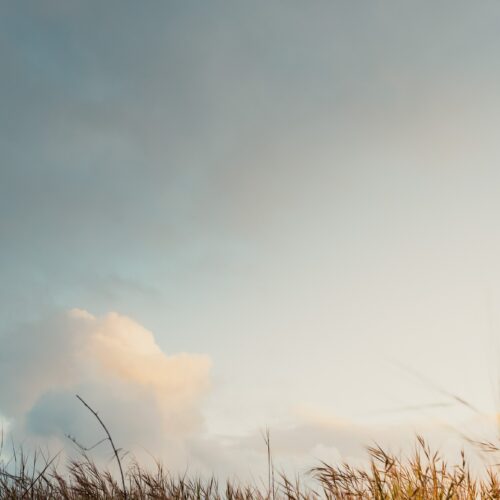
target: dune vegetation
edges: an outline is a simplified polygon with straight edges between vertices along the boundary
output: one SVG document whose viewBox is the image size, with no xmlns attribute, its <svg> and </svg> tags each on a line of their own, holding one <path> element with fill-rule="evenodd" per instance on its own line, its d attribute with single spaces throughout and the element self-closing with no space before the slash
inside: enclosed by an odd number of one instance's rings
<svg viewBox="0 0 500 500">
<path fill-rule="evenodd" d="M 172 475 L 158 462 L 154 471 L 144 470 L 138 463 L 132 463 L 118 478 L 107 470 L 100 469 L 84 451 L 79 460 L 71 460 L 61 470 L 55 466 L 55 457 L 48 459 L 39 453 L 29 456 L 21 452 L 14 453 L 11 462 L 0 464 L 0 498 L 5 499 L 159 499 L 294 499 L 402 499 L 500 499 L 500 477 L 494 468 L 486 467 L 483 475 L 471 474 L 463 452 L 458 465 L 450 466 L 419 437 L 415 452 L 412 457 L 404 459 L 388 454 L 378 447 L 368 448 L 370 460 L 368 466 L 355 468 L 347 464 L 335 465 L 321 463 L 304 477 L 289 478 L 274 470 L 270 459 L 269 476 L 261 485 L 243 484 L 228 481 L 222 483 L 215 479 L 200 479 Z"/>
<path fill-rule="evenodd" d="M 80 450 L 79 459 L 69 459 L 65 466 L 60 466 L 59 455 L 48 457 L 40 451 L 29 454 L 13 446 L 8 460 L 4 458 L 4 437 L 2 431 L 0 446 L 0 499 L 138 499 L 234 499 L 285 500 L 326 499 L 357 499 L 390 500 L 406 499 L 425 500 L 500 499 L 500 464 L 484 466 L 482 471 L 475 469 L 472 474 L 464 451 L 451 466 L 439 453 L 432 450 L 421 436 L 417 436 L 414 454 L 403 458 L 386 452 L 379 446 L 367 447 L 368 459 L 365 465 L 354 467 L 347 463 L 332 465 L 322 461 L 303 477 L 298 476 L 291 478 L 274 468 L 269 430 L 263 436 L 267 454 L 267 478 L 254 484 L 231 481 L 220 481 L 214 477 L 207 479 L 172 474 L 157 460 L 155 470 L 148 470 L 132 459 L 125 467 L 122 451 L 117 448 L 105 423 L 93 408 L 77 394 L 78 399 L 94 417 L 106 436 L 90 448 L 83 448 L 73 436 L 67 436 Z M 105 443 L 109 444 L 117 468 L 115 473 L 98 466 L 91 456 L 92 448 Z M 490 442 L 473 442 L 484 452 L 495 455 L 500 452 L 500 447 Z"/>
</svg>

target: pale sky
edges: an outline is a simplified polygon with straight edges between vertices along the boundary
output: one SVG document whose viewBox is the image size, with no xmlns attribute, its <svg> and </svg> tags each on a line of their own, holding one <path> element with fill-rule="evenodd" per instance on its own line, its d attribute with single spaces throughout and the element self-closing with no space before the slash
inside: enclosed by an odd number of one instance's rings
<svg viewBox="0 0 500 500">
<path fill-rule="evenodd" d="M 0 342 L 0 375 L 10 380 L 0 388 L 0 411 L 16 428 L 51 439 L 66 432 L 63 415 L 75 390 L 85 388 L 88 400 L 101 401 L 109 372 L 125 394 L 133 383 L 141 402 L 147 392 L 165 425 L 178 418 L 198 423 L 189 432 L 207 437 L 249 435 L 268 425 L 281 430 L 298 424 L 305 415 L 366 426 L 372 421 L 402 425 L 414 418 L 456 419 L 457 407 L 390 413 L 386 410 L 452 401 L 430 386 L 438 386 L 467 400 L 488 414 L 497 410 L 500 321 L 500 61 L 500 4 L 496 1 L 182 1 L 11 1 L 0 3 Z M 169 379 L 179 370 L 179 388 L 157 382 L 152 370 Z M 428 377 L 430 384 L 407 373 L 413 369 Z M 58 399 L 47 416 L 44 400 Z"/>
</svg>

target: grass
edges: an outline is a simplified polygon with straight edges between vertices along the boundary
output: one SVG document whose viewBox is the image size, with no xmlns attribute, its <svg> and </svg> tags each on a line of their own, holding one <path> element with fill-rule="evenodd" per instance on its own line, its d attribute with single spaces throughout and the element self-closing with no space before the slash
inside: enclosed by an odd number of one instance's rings
<svg viewBox="0 0 500 500">
<path fill-rule="evenodd" d="M 230 482 L 220 483 L 214 478 L 206 480 L 173 476 L 158 463 L 154 471 L 147 471 L 134 462 L 124 473 L 124 484 L 108 471 L 99 469 L 86 453 L 82 453 L 80 459 L 71 461 L 59 471 L 54 457 L 49 460 L 40 454 L 29 457 L 21 452 L 16 453 L 11 464 L 0 464 L 0 499 L 7 499 L 168 499 L 253 499 L 270 500 L 274 498 L 295 500 L 323 498 L 330 499 L 440 499 L 500 499 L 500 477 L 494 469 L 485 467 L 485 472 L 480 478 L 470 473 L 464 453 L 458 466 L 450 466 L 427 446 L 423 439 L 418 438 L 415 454 L 405 460 L 389 454 L 377 447 L 369 448 L 370 463 L 366 468 L 355 468 L 345 464 L 335 466 L 324 463 L 310 471 L 306 488 L 303 481 L 272 473 L 267 486 L 245 485 Z"/>
<path fill-rule="evenodd" d="M 227 481 L 221 485 L 215 478 L 203 479 L 172 475 L 157 461 L 155 471 L 145 469 L 133 461 L 126 470 L 119 452 L 106 425 L 95 410 L 78 395 L 80 401 L 93 415 L 107 436 L 91 448 L 83 448 L 73 437 L 67 436 L 81 449 L 80 459 L 69 461 L 62 470 L 57 460 L 59 455 L 48 458 L 40 451 L 28 456 L 21 450 L 13 448 L 11 461 L 2 461 L 3 433 L 0 448 L 0 500 L 7 499 L 121 499 L 125 500 L 138 499 L 202 499 L 269 500 L 344 499 L 397 500 L 401 499 L 428 500 L 500 499 L 500 475 L 496 466 L 485 466 L 482 474 L 472 474 L 463 451 L 457 465 L 450 466 L 418 436 L 414 454 L 406 459 L 385 452 L 381 447 L 368 447 L 369 461 L 366 467 L 353 467 L 346 463 L 338 465 L 322 463 L 308 472 L 307 481 L 298 477 L 292 480 L 284 474 L 277 474 L 273 464 L 269 430 L 263 435 L 268 463 L 267 485 L 263 486 Z M 94 447 L 107 441 L 110 445 L 119 470 L 118 480 L 109 470 L 99 468 L 88 454 Z M 491 453 L 500 453 L 500 448 L 493 443 L 475 443 L 484 451 Z"/>
</svg>

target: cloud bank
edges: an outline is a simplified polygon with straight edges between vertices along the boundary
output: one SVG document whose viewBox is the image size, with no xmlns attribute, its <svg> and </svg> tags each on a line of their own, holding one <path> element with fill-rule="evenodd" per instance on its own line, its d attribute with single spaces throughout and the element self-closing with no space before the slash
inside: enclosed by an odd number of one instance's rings
<svg viewBox="0 0 500 500">
<path fill-rule="evenodd" d="M 10 430 L 16 442 L 23 441 L 31 447 L 36 444 L 49 444 L 52 453 L 62 446 L 69 454 L 74 446 L 66 435 L 74 436 L 83 446 L 90 446 L 102 438 L 102 432 L 94 418 L 74 397 L 78 393 L 97 410 L 110 429 L 118 445 L 129 452 L 144 466 L 151 464 L 151 457 L 159 458 L 172 471 L 182 471 L 188 468 L 190 472 L 248 479 L 266 476 L 265 447 L 261 432 L 256 428 L 249 429 L 246 435 L 216 435 L 205 427 L 202 410 L 203 399 L 210 387 L 211 360 L 207 355 L 183 353 L 167 356 L 158 345 L 152 333 L 130 318 L 113 312 L 97 318 L 85 310 L 75 309 L 38 322 L 25 325 L 0 336 L 0 414 L 8 418 Z M 293 473 L 305 471 L 320 461 L 358 463 L 366 460 L 366 446 L 378 443 L 396 452 L 411 449 L 416 432 L 424 435 L 441 450 L 450 450 L 449 457 L 458 456 L 457 450 L 465 443 L 430 420 L 422 421 L 417 425 L 361 425 L 306 411 L 295 415 L 289 423 L 271 429 L 272 447 L 278 469 Z M 98 461 L 109 465 L 109 450 L 105 445 L 92 451 L 92 456 Z"/>
<path fill-rule="evenodd" d="M 35 324 L 26 325 L 1 337 L 0 364 L 0 380 L 9 382 L 0 384 L 0 412 L 12 422 L 12 432 L 39 438 L 66 441 L 64 434 L 74 435 L 86 445 L 98 437 L 99 429 L 74 396 L 79 394 L 97 409 L 123 446 L 135 452 L 140 445 L 152 453 L 164 454 L 167 448 L 181 458 L 178 448 L 183 441 L 204 427 L 199 404 L 209 387 L 210 358 L 206 355 L 185 353 L 166 355 L 157 344 L 152 333 L 130 318 L 114 313 L 97 318 L 84 310 L 75 309 Z"/>
</svg>

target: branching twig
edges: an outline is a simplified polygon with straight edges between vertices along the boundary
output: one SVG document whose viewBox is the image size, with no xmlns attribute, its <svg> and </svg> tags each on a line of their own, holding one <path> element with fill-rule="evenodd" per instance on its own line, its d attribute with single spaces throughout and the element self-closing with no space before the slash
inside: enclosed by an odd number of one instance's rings
<svg viewBox="0 0 500 500">
<path fill-rule="evenodd" d="M 110 433 L 102 420 L 99 416 L 97 412 L 92 408 L 78 395 L 76 396 L 80 401 L 95 417 L 105 432 L 113 450 L 114 455 L 118 464 L 121 477 L 123 492 L 125 499 L 127 498 L 127 492 L 126 488 L 124 475 L 122 466 L 118 451 L 118 449 L 116 448 Z"/>
<path fill-rule="evenodd" d="M 101 444 L 109 440 L 107 437 L 100 440 L 92 446 L 88 447 L 83 446 L 75 437 L 69 434 L 66 434 L 66 437 L 71 441 L 83 452 L 88 452 L 99 446 Z"/>
</svg>

